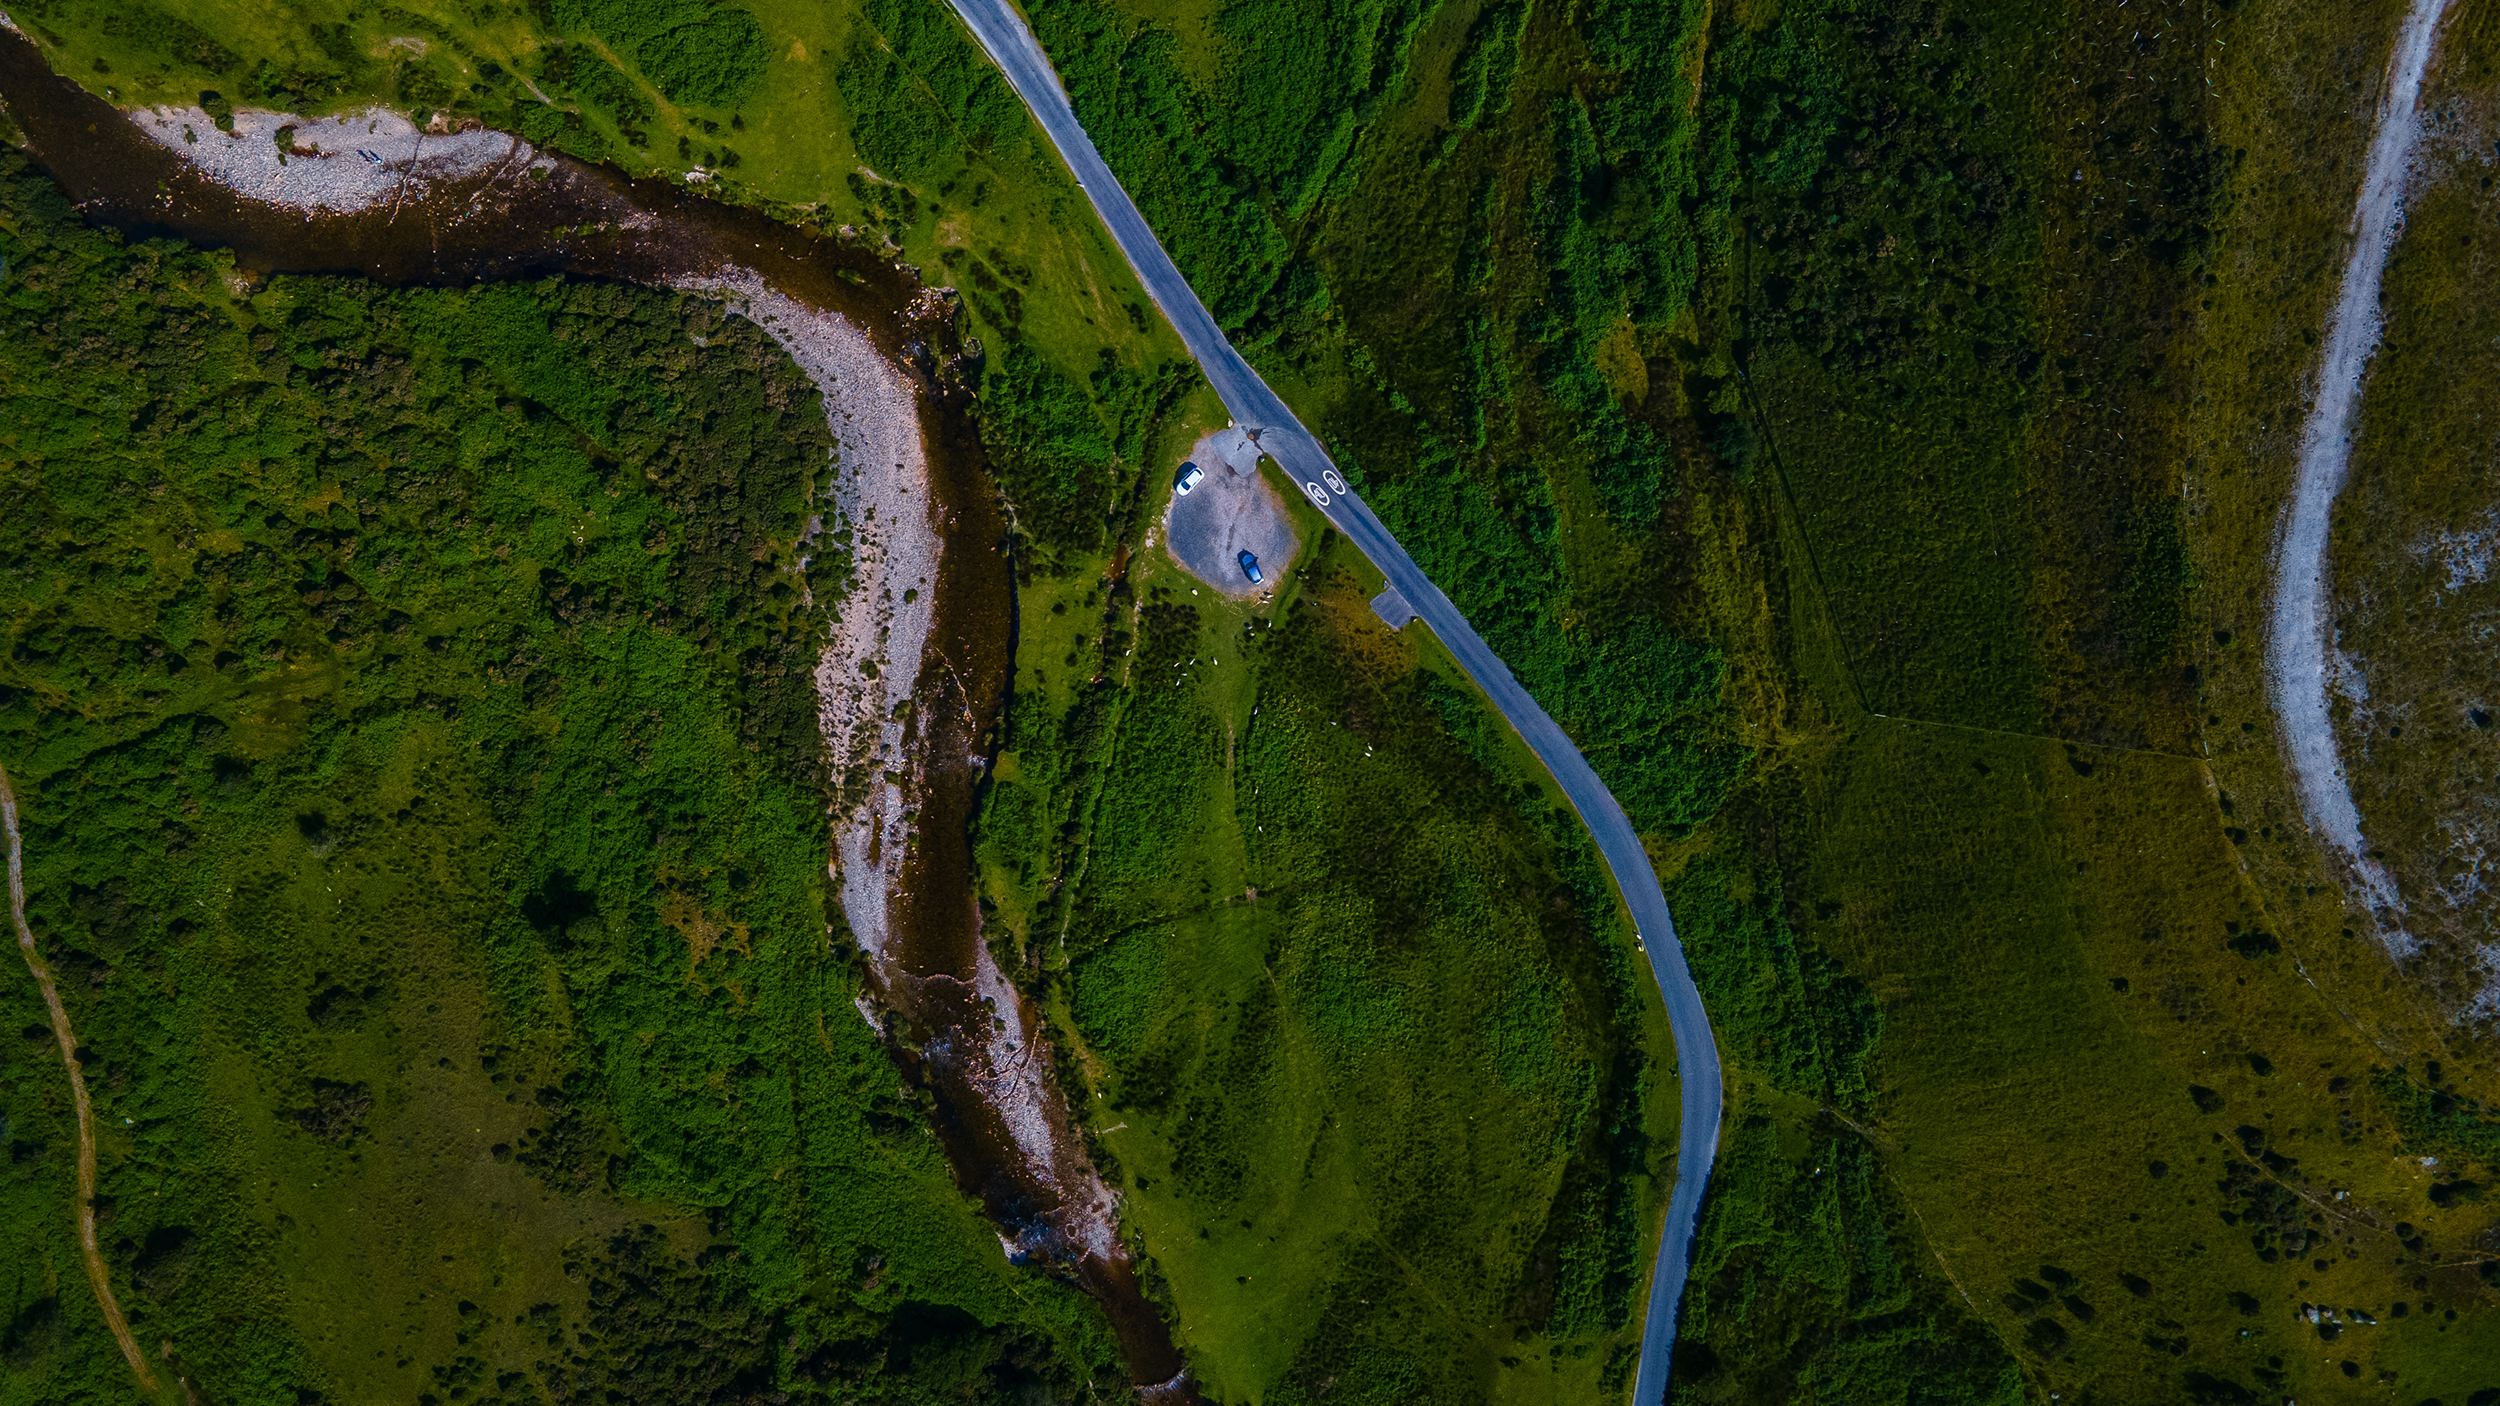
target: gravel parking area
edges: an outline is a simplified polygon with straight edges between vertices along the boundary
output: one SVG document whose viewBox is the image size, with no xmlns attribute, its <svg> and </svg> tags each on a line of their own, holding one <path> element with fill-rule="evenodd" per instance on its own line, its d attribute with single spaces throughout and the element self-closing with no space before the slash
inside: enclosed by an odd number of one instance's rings
<svg viewBox="0 0 2500 1406">
<path fill-rule="evenodd" d="M 1236 426 L 1203 437 L 1193 448 L 1188 460 L 1205 470 L 1205 476 L 1190 494 L 1173 496 L 1164 519 L 1164 537 L 1171 555 L 1197 577 L 1228 597 L 1245 600 L 1271 591 L 1293 559 L 1299 544 L 1280 492 L 1258 473 L 1259 451 Z M 1265 579 L 1260 586 L 1249 583 L 1236 557 L 1244 548 L 1256 555 Z"/>
</svg>

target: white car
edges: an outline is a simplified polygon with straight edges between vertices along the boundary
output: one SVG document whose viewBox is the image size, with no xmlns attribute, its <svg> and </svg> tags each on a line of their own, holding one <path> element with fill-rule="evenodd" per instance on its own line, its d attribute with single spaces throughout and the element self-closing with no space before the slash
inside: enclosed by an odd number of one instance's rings
<svg viewBox="0 0 2500 1406">
<path fill-rule="evenodd" d="M 1204 470 L 1190 462 L 1184 462 L 1175 480 L 1174 486 L 1175 496 L 1186 496 L 1202 481 L 1205 475 Z"/>
</svg>

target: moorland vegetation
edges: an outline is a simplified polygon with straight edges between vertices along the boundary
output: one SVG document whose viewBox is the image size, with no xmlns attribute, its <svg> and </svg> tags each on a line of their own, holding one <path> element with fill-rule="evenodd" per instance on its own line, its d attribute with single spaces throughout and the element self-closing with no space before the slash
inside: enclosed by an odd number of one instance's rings
<svg viewBox="0 0 2500 1406">
<path fill-rule="evenodd" d="M 1027 8 L 1089 128 L 1201 294 L 1424 565 L 1591 756 L 1648 837 L 1731 1068 L 1729 1120 L 1682 1323 L 1681 1401 L 2334 1398 L 2469 1401 L 2496 1387 L 2488 1057 L 2353 931 L 2281 792 L 2253 654 L 2268 531 L 2394 7 L 1791 0 L 1788 4 L 1044 0 Z M 990 930 L 1060 1020 L 1068 1067 L 1184 1339 L 1213 1382 L 1266 1399 L 1580 1399 L 1618 1381 L 1672 1118 L 1672 1069 L 1587 860 L 1503 732 L 1426 643 L 1390 640 L 1362 611 L 1363 568 L 1324 544 L 1259 612 L 1219 609 L 1144 547 L 1163 473 L 1216 412 L 980 52 L 938 5 L 753 6 L 765 60 L 745 90 L 730 19 L 677 70 L 672 35 L 722 11 L 360 12 L 309 20 L 131 28 L 73 0 L 28 7 L 67 71 L 128 101 L 396 102 L 501 124 L 640 173 L 701 164 L 719 191 L 877 243 L 956 283 L 987 351 L 981 426 L 1017 521 L 1020 672 L 981 829 Z M 2480 733 L 2470 715 L 2435 731 L 2442 768 Z M 1458 1359 L 1411 1357 L 1423 1335 L 1463 1343 Z"/>
<path fill-rule="evenodd" d="M 2342 218 L 2325 199 L 2366 135 L 2366 82 L 2394 12 L 1960 4 L 1175 6 L 1056 0 L 1033 12 L 1088 127 L 1209 302 L 1431 572 L 1619 787 L 1666 786 L 1668 804 L 1638 805 L 1733 1074 L 1729 1155 L 1697 1249 L 1680 1392 L 1687 1400 L 1904 1399 L 2089 1391 L 2250 1401 L 2372 1377 L 2387 1390 L 2471 1394 L 2493 1323 L 2476 1204 L 2423 1164 L 2431 1125 L 2385 1071 L 2475 1038 L 2420 1007 L 2331 917 L 2319 874 L 2253 886 L 2239 858 L 2256 841 L 2290 846 L 2279 816 L 2244 828 L 2200 756 L 2259 745 L 2231 693 L 2208 688 L 2241 606 L 2203 582 L 2263 561 L 2200 528 L 2218 403 L 2289 334 L 2332 268 L 2299 233 Z M 1590 657 L 1626 657 L 1674 751 L 1609 768 L 1609 730 L 1581 704 Z M 2359 1308 L 2375 1330 L 2324 1361 L 2295 1347 Z M 1724 683 L 1697 690 L 1643 636 L 1707 659 Z M 2338 55 L 2313 75 L 2239 56 L 2290 50 Z M 2253 1144 L 2223 1112 L 2256 1099 L 2275 1117 Z M 2343 1316 L 2314 1317 L 2335 1239 Z M 2303 959 L 2350 978 L 2322 993 Z"/>
<path fill-rule="evenodd" d="M 1633 1364 L 1654 1218 L 1672 1168 L 1672 1068 L 1662 1012 L 1592 847 L 1523 751 L 1434 649 L 1392 636 L 1367 606 L 1379 579 L 1312 513 L 1305 561 L 1269 607 L 1220 601 L 1171 564 L 1135 563 L 1125 579 L 1078 578 L 1022 641 L 1023 681 L 980 833 L 994 932 L 1040 969 L 1071 1046 L 1061 1074 L 1096 1112 L 1097 1143 L 1151 1259 L 1148 1285 L 1172 1307 L 1196 1372 L 1220 1400 L 1571 1399 L 1623 1390 Z"/>
<path fill-rule="evenodd" d="M 8 622 L 0 721 L 25 813 L 30 920 L 72 1012 L 102 1131 L 101 1239 L 137 1336 L 221 1400 L 860 1400 L 1045 1388 L 1068 1400 L 1125 1375 L 1098 1311 L 1072 1288 L 1011 1269 L 947 1170 L 923 1105 L 850 1006 L 861 985 L 824 880 L 827 787 L 811 682 L 816 647 L 845 581 L 838 541 L 803 542 L 830 440 L 814 387 L 757 329 L 677 296 L 563 279 L 453 291 L 393 290 L 342 278 L 248 280 L 224 257 L 90 230 L 15 153 L 1 157 L 0 602 Z M 13 981 L 0 1084 L 3 1401 L 123 1401 L 129 1380 L 76 1265 L 69 1089 L 31 984 Z"/>
</svg>

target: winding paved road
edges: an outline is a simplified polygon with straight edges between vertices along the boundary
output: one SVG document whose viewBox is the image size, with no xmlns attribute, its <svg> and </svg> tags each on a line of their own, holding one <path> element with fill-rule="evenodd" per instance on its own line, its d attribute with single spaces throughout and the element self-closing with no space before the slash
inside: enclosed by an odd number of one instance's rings
<svg viewBox="0 0 2500 1406">
<path fill-rule="evenodd" d="M 1652 1284 L 1634 1398 L 1637 1406 L 1664 1402 L 1678 1305 L 1687 1274 L 1690 1242 L 1717 1146 L 1723 1101 L 1721 1068 L 1713 1034 L 1675 932 L 1659 882 L 1626 815 L 1564 731 L 1543 711 L 1362 500 L 1346 488 L 1319 442 L 1231 345 L 1089 140 L 1038 41 L 1006 0 L 949 0 L 953 7 L 1022 97 L 1071 169 L 1149 292 L 1184 340 L 1237 423 L 1261 428 L 1259 444 L 1386 576 L 1534 750 L 1568 796 L 1595 839 L 1637 924 L 1674 1030 L 1683 1113 L 1677 1173 Z"/>
</svg>

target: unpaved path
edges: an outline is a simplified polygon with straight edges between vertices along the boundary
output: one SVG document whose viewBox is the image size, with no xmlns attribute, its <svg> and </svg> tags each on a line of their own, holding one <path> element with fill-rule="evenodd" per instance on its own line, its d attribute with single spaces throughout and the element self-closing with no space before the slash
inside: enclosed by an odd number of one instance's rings
<svg viewBox="0 0 2500 1406">
<path fill-rule="evenodd" d="M 77 1043 L 51 974 L 41 958 L 25 916 L 21 839 L 17 807 L 5 768 L 0 768 L 0 819 L 5 821 L 11 915 L 22 954 L 42 993 L 71 1083 L 79 1133 L 78 1176 L 78 1220 L 84 1263 L 104 1317 L 141 1386 L 153 1396 L 161 1387 L 150 1371 L 112 1292 L 108 1271 L 100 1252 L 94 1214 L 97 1178 L 97 1157 L 92 1109 L 81 1066 L 76 1057 Z"/>
<path fill-rule="evenodd" d="M 2352 226 L 2356 238 L 2326 335 L 2317 398 L 2303 432 L 2294 494 L 2280 543 L 2266 657 L 2269 687 L 2302 806 L 2315 833 L 2340 854 L 2359 879 L 2381 921 L 2383 939 L 2400 954 L 2412 945 L 2401 933 L 2402 901 L 2388 870 L 2369 856 L 2333 729 L 2329 696 L 2346 666 L 2332 639 L 2330 544 L 2333 506 L 2347 478 L 2363 374 L 2380 338 L 2380 283 L 2401 224 L 2421 134 L 2420 90 L 2450 0 L 2413 0 L 2396 38 Z"/>
</svg>

